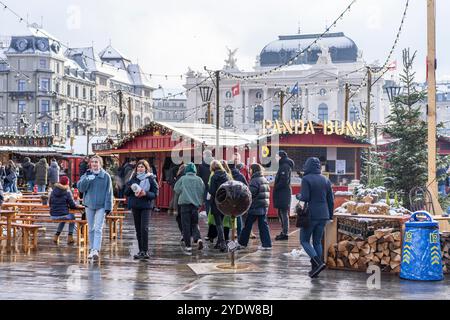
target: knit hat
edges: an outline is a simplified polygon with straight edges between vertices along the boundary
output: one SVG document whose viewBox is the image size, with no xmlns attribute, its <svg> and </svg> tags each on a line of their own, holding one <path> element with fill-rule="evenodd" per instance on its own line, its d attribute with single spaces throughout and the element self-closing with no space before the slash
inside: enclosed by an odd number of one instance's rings
<svg viewBox="0 0 450 320">
<path fill-rule="evenodd" d="M 197 172 L 196 165 L 195 167 L 194 163 L 190 163 L 186 165 L 185 171 L 186 175 L 188 173 L 192 173 L 196 174 Z"/>
<path fill-rule="evenodd" d="M 284 158 L 288 156 L 286 152 L 282 150 L 281 149 L 278 153 L 278 155 L 282 158 Z"/>
<path fill-rule="evenodd" d="M 69 184 L 69 178 L 66 176 L 61 176 L 59 180 L 59 183 L 64 186 L 70 185 Z"/>
</svg>

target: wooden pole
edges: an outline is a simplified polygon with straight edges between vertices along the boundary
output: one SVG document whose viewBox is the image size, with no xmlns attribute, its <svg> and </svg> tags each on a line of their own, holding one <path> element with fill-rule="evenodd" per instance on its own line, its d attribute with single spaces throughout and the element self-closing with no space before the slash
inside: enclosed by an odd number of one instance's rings
<svg viewBox="0 0 450 320">
<path fill-rule="evenodd" d="M 232 233 L 231 237 L 231 241 L 235 241 L 236 233 L 236 218 L 233 216 L 232 218 L 231 216 Z M 232 251 L 231 256 L 231 267 L 234 268 L 235 268 L 236 264 L 235 263 L 235 251 Z"/>
<path fill-rule="evenodd" d="M 216 85 L 216 151 L 215 149 L 216 155 L 216 159 L 220 159 L 219 156 L 219 142 L 220 122 L 220 71 L 216 71 L 215 73 Z"/>
<path fill-rule="evenodd" d="M 123 107 L 123 93 L 120 89 L 118 92 L 119 100 L 119 132 L 121 139 L 123 136 L 123 124 L 124 120 Z"/>
<path fill-rule="evenodd" d="M 283 121 L 284 109 L 284 91 L 281 91 L 280 94 L 280 119 L 281 123 Z"/>
<path fill-rule="evenodd" d="M 436 147 L 436 76 L 435 72 L 436 64 L 435 65 L 436 57 L 436 9 L 435 0 L 427 0 L 427 45 L 428 49 L 427 58 L 427 66 L 428 72 L 427 76 L 428 88 L 428 106 L 427 110 L 428 126 L 428 188 L 431 194 L 433 204 L 435 211 L 431 214 L 442 214 L 442 209 L 438 201 L 438 187 L 436 177 L 436 158 L 437 154 Z"/>
</svg>

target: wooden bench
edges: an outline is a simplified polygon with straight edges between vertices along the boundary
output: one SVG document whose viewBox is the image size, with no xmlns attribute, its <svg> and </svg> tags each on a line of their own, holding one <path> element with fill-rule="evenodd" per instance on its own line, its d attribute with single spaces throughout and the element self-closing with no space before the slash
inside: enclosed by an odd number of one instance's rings
<svg viewBox="0 0 450 320">
<path fill-rule="evenodd" d="M 106 218 L 107 223 L 108 221 L 109 229 L 109 237 L 111 241 L 114 239 L 122 238 L 123 228 L 123 222 L 125 217 L 121 215 L 110 215 L 106 216 Z"/>
<path fill-rule="evenodd" d="M 24 252 L 28 252 L 30 248 L 31 249 L 37 249 L 38 247 L 38 230 L 42 227 L 38 225 L 37 225 L 22 223 L 12 223 L 11 225 L 13 229 L 14 235 L 14 239 L 16 236 L 16 230 L 19 229 L 22 231 L 22 240 Z M 6 221 L 0 221 L 0 227 L 6 227 L 7 223 Z"/>
</svg>

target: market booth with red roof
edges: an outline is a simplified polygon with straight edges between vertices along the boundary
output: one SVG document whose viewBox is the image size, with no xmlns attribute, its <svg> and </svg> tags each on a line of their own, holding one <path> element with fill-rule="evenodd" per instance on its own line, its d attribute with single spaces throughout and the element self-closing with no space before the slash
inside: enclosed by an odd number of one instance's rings
<svg viewBox="0 0 450 320">
<path fill-rule="evenodd" d="M 299 174 L 307 157 L 318 157 L 322 161 L 324 174 L 328 176 L 333 183 L 333 190 L 338 191 L 348 191 L 347 185 L 353 180 L 359 179 L 361 174 L 361 149 L 367 148 L 368 144 L 347 135 L 331 133 L 324 134 L 324 127 L 314 124 L 314 132 L 289 132 L 269 134 L 262 136 L 243 135 L 222 129 L 219 132 L 220 155 L 216 158 L 231 160 L 233 153 L 238 152 L 241 156 L 242 162 L 247 166 L 255 162 L 261 163 L 267 167 L 265 174 L 273 186 L 276 169 L 275 153 L 279 150 L 284 150 L 295 163 L 292 181 L 293 196 L 300 192 L 301 178 Z M 121 141 L 108 150 L 103 150 L 97 153 L 103 156 L 118 156 L 121 164 L 132 158 L 149 160 L 157 169 L 158 182 L 160 187 L 160 194 L 156 203 L 159 208 L 167 209 L 173 196 L 170 184 L 174 169 L 179 163 L 192 161 L 197 164 L 201 163 L 203 150 L 211 149 L 215 155 L 216 135 L 216 128 L 212 125 L 193 123 L 173 123 L 153 122 L 138 131 L 131 133 Z M 269 211 L 269 217 L 277 217 L 277 212 L 272 206 Z M 344 201 L 337 198 L 337 201 Z"/>
</svg>

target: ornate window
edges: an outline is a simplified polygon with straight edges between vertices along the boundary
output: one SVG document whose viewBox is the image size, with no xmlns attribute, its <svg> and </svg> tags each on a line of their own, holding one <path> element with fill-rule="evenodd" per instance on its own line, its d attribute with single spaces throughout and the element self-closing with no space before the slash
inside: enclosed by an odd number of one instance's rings
<svg viewBox="0 0 450 320">
<path fill-rule="evenodd" d="M 272 119 L 273 121 L 277 120 L 281 120 L 281 112 L 280 107 L 279 105 L 275 105 L 272 110 Z"/>
<path fill-rule="evenodd" d="M 264 108 L 260 105 L 258 105 L 254 110 L 254 123 L 261 123 L 263 121 L 264 117 Z"/>
<path fill-rule="evenodd" d="M 262 98 L 262 93 L 263 92 L 259 91 L 257 92 L 256 93 L 256 99 L 261 100 Z"/>
<path fill-rule="evenodd" d="M 291 110 L 291 119 L 294 120 L 300 120 L 302 115 L 301 112 L 301 108 L 298 106 L 293 106 Z"/>
<path fill-rule="evenodd" d="M 323 103 L 319 105 L 318 110 L 318 118 L 319 122 L 323 122 L 328 120 L 328 108 L 327 104 Z"/>
<path fill-rule="evenodd" d="M 227 91 L 225 95 L 227 99 L 231 99 L 232 97 L 232 92 L 231 91 Z"/>
<path fill-rule="evenodd" d="M 225 110 L 225 115 L 224 113 L 225 121 L 225 126 L 226 128 L 230 128 L 233 127 L 234 123 L 234 112 L 232 106 L 227 106 Z"/>
</svg>

